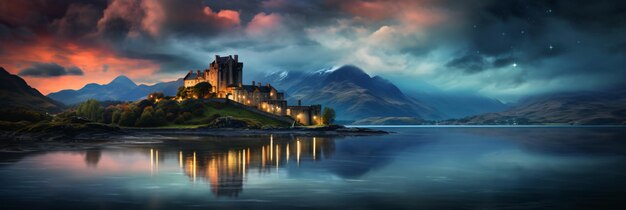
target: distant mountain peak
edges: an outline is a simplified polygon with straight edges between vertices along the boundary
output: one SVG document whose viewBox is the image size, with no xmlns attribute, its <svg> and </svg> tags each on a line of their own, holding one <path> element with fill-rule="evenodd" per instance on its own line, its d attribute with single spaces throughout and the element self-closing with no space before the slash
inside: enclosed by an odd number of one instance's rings
<svg viewBox="0 0 626 210">
<path fill-rule="evenodd" d="M 328 82 L 333 81 L 352 81 L 356 83 L 357 84 L 366 85 L 370 83 L 372 78 L 365 72 L 361 69 L 353 65 L 345 65 L 336 69 L 329 74 L 328 73 L 327 80 Z"/>
<path fill-rule="evenodd" d="M 326 74 L 331 73 L 335 71 L 341 67 L 342 66 L 331 66 L 333 67 L 323 68 L 318 70 L 312 73 L 317 74 Z"/>
<path fill-rule="evenodd" d="M 289 76 L 289 72 L 287 71 L 274 71 L 276 72 L 271 72 L 266 74 L 265 77 L 268 78 L 273 78 L 273 80 L 278 81 L 280 81 L 284 79 L 288 76 Z"/>
<path fill-rule="evenodd" d="M 123 75 L 120 75 L 110 82 L 108 85 L 120 85 L 133 86 L 137 86 L 131 79 Z"/>
</svg>

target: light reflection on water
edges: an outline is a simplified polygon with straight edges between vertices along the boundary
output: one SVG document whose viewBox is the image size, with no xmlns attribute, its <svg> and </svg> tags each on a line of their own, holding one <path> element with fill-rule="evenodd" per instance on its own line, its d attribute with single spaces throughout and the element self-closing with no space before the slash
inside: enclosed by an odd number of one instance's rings
<svg viewBox="0 0 626 210">
<path fill-rule="evenodd" d="M 298 136 L 228 137 L 206 137 L 190 140 L 186 138 L 149 145 L 144 144 L 100 147 L 83 151 L 56 151 L 27 154 L 1 154 L 0 177 L 0 196 L 6 208 L 71 208 L 75 207 L 122 208 L 135 207 L 153 209 L 211 207 L 292 209 L 301 207 L 351 209 L 477 208 L 581 208 L 616 207 L 626 193 L 626 138 L 622 128 L 389 128 L 394 134 L 382 136 L 334 138 Z"/>
</svg>

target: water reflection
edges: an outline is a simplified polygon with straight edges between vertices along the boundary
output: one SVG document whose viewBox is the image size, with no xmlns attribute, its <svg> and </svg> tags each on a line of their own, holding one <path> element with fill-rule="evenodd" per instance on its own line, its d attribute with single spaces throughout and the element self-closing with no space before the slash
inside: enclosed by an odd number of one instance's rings
<svg viewBox="0 0 626 210">
<path fill-rule="evenodd" d="M 505 129 L 455 128 L 401 128 L 390 135 L 370 137 L 347 137 L 341 140 L 321 137 L 284 137 L 276 136 L 232 137 L 200 137 L 178 136 L 157 144 L 109 144 L 91 150 L 53 151 L 30 153 L 0 153 L 0 209 L 75 209 L 78 205 L 88 209 L 176 209 L 199 208 L 252 209 L 292 209 L 308 207 L 314 209 L 463 209 L 517 208 L 540 209 L 573 209 L 578 206 L 588 209 L 601 209 L 623 203 L 626 186 L 626 134 L 623 129 L 603 129 L 509 128 Z"/>
<path fill-rule="evenodd" d="M 213 150 L 197 150 L 188 148 L 172 151 L 167 148 L 160 149 L 156 148 L 152 148 L 147 152 L 150 156 L 150 175 L 154 176 L 159 174 L 159 158 L 164 159 L 158 155 L 160 154 L 166 157 L 172 156 L 177 157 L 178 166 L 191 182 L 204 182 L 209 184 L 213 194 L 217 196 L 223 196 L 234 197 L 239 195 L 243 189 L 243 184 L 246 179 L 246 174 L 252 172 L 258 174 L 263 174 L 278 173 L 279 169 L 287 166 L 292 155 L 296 155 L 297 166 L 300 166 L 301 162 L 308 161 L 320 161 L 331 156 L 334 151 L 334 141 L 332 138 L 312 137 L 299 137 L 293 138 L 289 137 L 277 138 L 270 136 L 265 143 L 256 144 L 240 145 L 238 147 Z M 170 156 L 169 153 L 175 153 Z"/>
<path fill-rule="evenodd" d="M 85 163 L 90 167 L 97 167 L 97 165 L 100 160 L 101 155 L 102 155 L 100 150 L 88 150 L 85 155 Z"/>
</svg>

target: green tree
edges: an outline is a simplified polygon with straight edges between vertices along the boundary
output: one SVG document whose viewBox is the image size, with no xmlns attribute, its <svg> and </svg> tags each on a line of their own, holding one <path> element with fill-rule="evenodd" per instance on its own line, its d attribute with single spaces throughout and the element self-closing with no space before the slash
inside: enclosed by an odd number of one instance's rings
<svg viewBox="0 0 626 210">
<path fill-rule="evenodd" d="M 146 107 L 139 118 L 136 123 L 136 126 L 145 127 L 150 127 L 163 125 L 166 124 L 164 111 L 160 109 L 158 109 L 155 111 L 153 107 Z"/>
<path fill-rule="evenodd" d="M 158 102 L 156 107 L 163 110 L 167 115 L 169 113 L 176 114 L 179 112 L 179 106 L 177 102 L 173 100 L 163 99 Z"/>
<path fill-rule="evenodd" d="M 206 98 L 209 96 L 212 89 L 212 87 L 210 83 L 206 82 L 202 82 L 197 84 L 193 87 L 193 92 L 196 97 L 197 95 L 197 98 Z"/>
<path fill-rule="evenodd" d="M 145 100 L 138 101 L 140 102 L 135 103 L 135 106 L 131 106 L 131 107 L 135 112 L 136 116 L 140 116 L 145 109 L 147 107 L 151 107 L 155 104 L 152 101 L 144 99 Z"/>
<path fill-rule="evenodd" d="M 334 109 L 332 108 L 325 107 L 323 111 L 322 116 L 323 124 L 329 125 L 333 123 L 334 123 L 336 114 Z"/>
<path fill-rule="evenodd" d="M 102 116 L 103 117 L 102 122 L 106 124 L 111 124 L 113 121 L 113 113 L 118 109 L 114 106 L 110 106 L 106 108 L 103 113 Z"/>
<path fill-rule="evenodd" d="M 176 96 L 176 98 L 186 99 L 187 97 L 187 88 L 186 88 L 182 86 L 180 88 L 179 86 Z"/>
<path fill-rule="evenodd" d="M 92 121 L 98 122 L 102 122 L 103 121 L 103 117 L 104 109 L 97 100 L 93 99 L 91 99 L 78 105 L 76 112 L 77 116 L 84 117 Z"/>
<path fill-rule="evenodd" d="M 123 111 L 120 117 L 119 125 L 124 126 L 134 126 L 136 121 L 136 117 L 135 112 L 129 109 L 127 109 Z"/>
<path fill-rule="evenodd" d="M 119 124 L 121 117 L 123 111 L 121 109 L 117 108 L 113 111 L 112 116 L 111 123 L 115 124 Z"/>
</svg>

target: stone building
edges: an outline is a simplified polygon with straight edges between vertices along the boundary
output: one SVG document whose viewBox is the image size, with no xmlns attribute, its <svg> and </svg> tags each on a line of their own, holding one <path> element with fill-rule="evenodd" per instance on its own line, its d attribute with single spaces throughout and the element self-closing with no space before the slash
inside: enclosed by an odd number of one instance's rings
<svg viewBox="0 0 626 210">
<path fill-rule="evenodd" d="M 257 85 L 253 80 L 251 85 L 243 85 L 239 87 L 233 89 L 232 93 L 234 101 L 250 106 L 256 107 L 258 109 L 275 114 L 281 116 L 285 115 L 285 109 L 287 105 L 286 101 L 284 99 L 284 94 L 277 91 L 274 87 L 269 84 L 263 85 L 259 82 Z"/>
<path fill-rule="evenodd" d="M 238 61 L 238 55 L 223 57 L 216 55 L 214 61 L 210 63 L 210 68 L 203 71 L 197 70 L 196 72 L 190 71 L 184 78 L 184 87 L 189 90 L 197 84 L 203 82 L 208 82 L 212 87 L 212 91 L 217 98 L 227 98 L 236 102 L 270 113 L 280 116 L 289 116 L 299 123 L 305 125 L 310 125 L 321 124 L 321 105 L 302 106 L 300 101 L 298 101 L 298 106 L 288 106 L 283 93 L 279 91 L 268 83 L 264 85 L 260 82 L 256 84 L 254 80 L 250 85 L 243 85 L 242 81 L 243 63 Z"/>
<path fill-rule="evenodd" d="M 298 106 L 286 106 L 286 115 L 290 116 L 294 119 L 299 123 L 305 125 L 317 125 L 322 124 L 321 111 L 321 105 L 302 106 L 300 100 L 298 100 Z"/>
<path fill-rule="evenodd" d="M 240 87 L 242 83 L 242 77 L 243 63 L 238 61 L 238 55 L 223 57 L 216 55 L 214 61 L 210 63 L 210 68 L 203 71 L 197 70 L 197 72 L 190 71 L 184 78 L 184 88 L 190 88 L 201 82 L 209 82 L 212 86 L 212 92 L 216 94 L 218 98 L 230 98 L 232 88 Z"/>
</svg>

